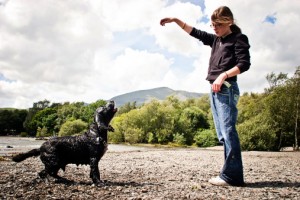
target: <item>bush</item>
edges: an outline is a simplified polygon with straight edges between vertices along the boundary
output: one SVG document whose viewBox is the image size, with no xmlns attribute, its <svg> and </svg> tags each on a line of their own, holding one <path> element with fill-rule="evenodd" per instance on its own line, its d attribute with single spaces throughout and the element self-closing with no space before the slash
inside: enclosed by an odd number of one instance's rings
<svg viewBox="0 0 300 200">
<path fill-rule="evenodd" d="M 157 131 L 157 139 L 159 144 L 166 144 L 170 141 L 171 135 L 171 131 L 166 129 L 161 129 Z"/>
<path fill-rule="evenodd" d="M 177 133 L 177 135 L 176 133 L 173 139 L 173 143 L 174 142 L 179 145 L 186 145 L 186 141 L 187 141 L 183 134 L 181 134 Z"/>
<path fill-rule="evenodd" d="M 110 143 L 116 143 L 114 144 L 123 143 L 125 138 L 124 137 L 124 127 L 122 123 L 123 117 L 119 116 L 116 116 L 116 118 L 115 116 L 111 122 L 111 126 L 114 127 L 114 132 L 110 132 L 108 135 L 108 139 Z"/>
<path fill-rule="evenodd" d="M 125 142 L 127 142 L 131 144 L 139 143 L 142 137 L 143 133 L 143 131 L 139 128 L 129 128 L 126 130 L 125 137 Z"/>
<path fill-rule="evenodd" d="M 259 150 L 263 151 L 268 150 L 277 150 L 276 143 L 276 130 L 267 122 L 265 117 L 261 114 L 254 117 L 252 118 L 239 125 L 238 124 L 238 129 L 241 146 L 242 150 Z"/>
<path fill-rule="evenodd" d="M 78 134 L 82 134 L 85 130 L 86 132 L 87 125 L 88 124 L 82 121 L 83 120 L 77 119 L 79 120 L 69 121 L 65 122 L 61 127 L 60 132 L 59 130 L 58 136 L 68 136 Z"/>
<path fill-rule="evenodd" d="M 124 142 L 124 137 L 122 133 L 118 131 L 114 132 L 108 134 L 108 139 L 110 143 L 118 144 Z"/>
<path fill-rule="evenodd" d="M 26 132 L 21 132 L 20 136 L 23 137 L 27 137 L 28 135 L 28 133 Z"/>
<path fill-rule="evenodd" d="M 154 133 L 151 132 L 147 134 L 148 141 L 147 139 L 148 143 L 154 144 L 155 143 L 157 143 L 157 138 L 156 138 Z"/>
<path fill-rule="evenodd" d="M 48 129 L 45 127 L 42 128 L 38 127 L 36 137 L 46 137 L 51 135 L 48 133 Z"/>
<path fill-rule="evenodd" d="M 198 131 L 194 137 L 195 144 L 199 147 L 207 147 L 216 146 L 218 144 L 218 140 L 216 134 L 213 130 L 206 129 L 202 131 Z"/>
</svg>

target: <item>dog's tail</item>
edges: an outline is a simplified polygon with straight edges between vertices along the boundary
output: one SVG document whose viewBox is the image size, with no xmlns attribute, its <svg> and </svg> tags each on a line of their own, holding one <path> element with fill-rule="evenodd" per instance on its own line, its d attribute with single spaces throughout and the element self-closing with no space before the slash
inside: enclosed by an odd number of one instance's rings
<svg viewBox="0 0 300 200">
<path fill-rule="evenodd" d="M 13 156 L 12 160 L 16 162 L 20 162 L 30 157 L 36 156 L 35 157 L 40 155 L 40 149 L 33 149 L 25 153 L 21 153 L 15 156 Z"/>
</svg>

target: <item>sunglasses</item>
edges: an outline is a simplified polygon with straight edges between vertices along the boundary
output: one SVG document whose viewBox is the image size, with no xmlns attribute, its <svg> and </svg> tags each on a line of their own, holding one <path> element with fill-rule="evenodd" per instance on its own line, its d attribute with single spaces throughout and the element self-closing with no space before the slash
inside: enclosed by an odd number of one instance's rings
<svg viewBox="0 0 300 200">
<path fill-rule="evenodd" d="M 222 27 L 227 23 L 213 23 L 209 26 L 212 28 L 218 28 Z"/>
</svg>

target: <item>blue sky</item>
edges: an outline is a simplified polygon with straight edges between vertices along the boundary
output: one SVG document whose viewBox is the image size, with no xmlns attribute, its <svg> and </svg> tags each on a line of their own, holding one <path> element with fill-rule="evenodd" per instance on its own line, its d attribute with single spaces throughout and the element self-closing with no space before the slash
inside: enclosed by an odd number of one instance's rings
<svg viewBox="0 0 300 200">
<path fill-rule="evenodd" d="M 276 24 L 277 18 L 276 17 L 276 13 L 275 13 L 271 15 L 267 15 L 265 19 L 265 22 L 273 24 Z"/>
<path fill-rule="evenodd" d="M 292 75 L 300 62 L 298 54 L 300 43 L 296 38 L 299 31 L 298 23 L 300 18 L 300 3 L 296 0 L 289 0 L 288 4 L 283 0 L 254 0 L 250 1 L 242 0 L 153 0 L 149 1 L 131 0 L 88 0 L 84 1 L 78 0 L 55 1 L 45 0 L 0 0 L 0 107 L 29 108 L 35 102 L 46 99 L 52 102 L 68 102 L 83 101 L 89 103 L 101 99 L 109 99 L 115 96 L 129 92 L 159 87 L 169 87 L 175 90 L 184 90 L 193 92 L 208 93 L 211 87 L 205 79 L 207 71 L 210 48 L 188 35 L 174 24 L 168 24 L 163 27 L 158 24 L 162 17 L 176 17 L 197 28 L 212 33 L 209 20 L 212 12 L 221 5 L 229 6 L 234 14 L 237 23 L 248 37 L 251 45 L 250 51 L 252 64 L 250 70 L 238 77 L 241 92 L 263 92 L 268 85 L 265 78 L 267 74 L 273 72 L 277 73 L 282 72 Z"/>
</svg>

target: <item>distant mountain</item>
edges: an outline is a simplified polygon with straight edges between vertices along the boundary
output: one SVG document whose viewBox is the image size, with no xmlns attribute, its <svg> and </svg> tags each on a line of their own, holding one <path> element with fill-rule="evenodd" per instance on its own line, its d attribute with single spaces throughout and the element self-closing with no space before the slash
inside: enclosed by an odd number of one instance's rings
<svg viewBox="0 0 300 200">
<path fill-rule="evenodd" d="M 153 99 L 161 100 L 165 100 L 166 98 L 167 97 L 172 95 L 176 97 L 181 100 L 185 100 L 191 98 L 197 98 L 202 96 L 205 94 L 200 93 L 190 92 L 178 90 L 174 90 L 167 87 L 160 87 L 158 88 L 151 89 L 145 90 L 141 90 L 128 93 L 116 96 L 110 99 L 110 100 L 114 100 L 117 106 L 122 106 L 127 103 L 130 102 L 136 102 L 138 106 L 139 105 L 150 101 Z"/>
</svg>

